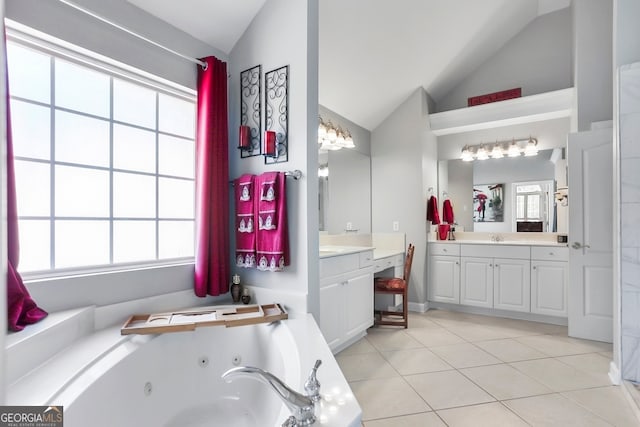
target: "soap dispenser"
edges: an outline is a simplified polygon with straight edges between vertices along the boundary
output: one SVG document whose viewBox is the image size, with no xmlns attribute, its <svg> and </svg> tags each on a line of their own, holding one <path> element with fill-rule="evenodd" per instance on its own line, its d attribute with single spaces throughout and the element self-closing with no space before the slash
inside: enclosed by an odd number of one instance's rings
<svg viewBox="0 0 640 427">
<path fill-rule="evenodd" d="M 455 227 L 453 226 L 449 228 L 448 240 L 452 241 L 456 240 L 454 232 L 455 232 Z"/>
</svg>

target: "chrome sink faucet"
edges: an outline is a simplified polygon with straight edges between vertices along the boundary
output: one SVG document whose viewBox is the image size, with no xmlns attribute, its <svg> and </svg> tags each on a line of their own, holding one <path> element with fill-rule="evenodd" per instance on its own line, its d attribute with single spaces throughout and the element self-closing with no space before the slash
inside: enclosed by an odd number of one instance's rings
<svg viewBox="0 0 640 427">
<path fill-rule="evenodd" d="M 289 387 L 281 380 L 274 375 L 259 368 L 250 366 L 233 368 L 225 372 L 222 377 L 225 381 L 230 382 L 237 377 L 245 377 L 260 381 L 268 385 L 274 390 L 284 403 L 291 411 L 293 415 L 286 420 L 283 425 L 288 427 L 307 426 L 311 425 L 316 421 L 315 412 L 315 402 L 321 399 L 319 392 L 320 385 L 316 378 L 316 372 L 322 361 L 317 360 L 305 385 L 305 389 L 309 395 L 300 394 Z"/>
<path fill-rule="evenodd" d="M 491 237 L 491 241 L 494 242 L 500 242 L 504 241 L 504 237 L 502 235 L 498 234 L 492 234 Z"/>
</svg>

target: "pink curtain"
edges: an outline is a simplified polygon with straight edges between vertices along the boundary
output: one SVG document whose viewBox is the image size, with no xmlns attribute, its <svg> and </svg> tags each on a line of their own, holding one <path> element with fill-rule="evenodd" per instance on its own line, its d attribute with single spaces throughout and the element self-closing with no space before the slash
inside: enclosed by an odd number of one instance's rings
<svg viewBox="0 0 640 427">
<path fill-rule="evenodd" d="M 5 81 L 7 91 L 6 102 L 6 138 L 7 160 L 7 248 L 8 252 L 7 285 L 7 295 L 8 329 L 14 331 L 20 331 L 27 325 L 35 323 L 47 316 L 47 312 L 38 307 L 26 288 L 18 271 L 19 257 L 18 217 L 17 212 L 14 165 L 10 113 L 10 106 L 7 79 Z M 5 42 L 5 53 L 6 51 L 6 40 Z"/>
<path fill-rule="evenodd" d="M 196 246 L 194 291 L 197 296 L 216 295 L 228 292 L 229 269 L 229 189 L 227 91 L 227 74 L 226 63 L 214 57 L 202 58 L 208 65 L 206 71 L 198 64 L 198 90 L 196 146 Z"/>
</svg>

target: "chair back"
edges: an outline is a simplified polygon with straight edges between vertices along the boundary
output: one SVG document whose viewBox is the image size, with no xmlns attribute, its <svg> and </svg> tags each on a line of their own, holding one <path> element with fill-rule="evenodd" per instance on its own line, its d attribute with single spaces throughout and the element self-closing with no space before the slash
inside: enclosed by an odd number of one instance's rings
<svg viewBox="0 0 640 427">
<path fill-rule="evenodd" d="M 403 278 L 407 284 L 408 285 L 411 269 L 414 252 L 415 247 L 411 244 L 409 244 L 405 260 Z"/>
</svg>

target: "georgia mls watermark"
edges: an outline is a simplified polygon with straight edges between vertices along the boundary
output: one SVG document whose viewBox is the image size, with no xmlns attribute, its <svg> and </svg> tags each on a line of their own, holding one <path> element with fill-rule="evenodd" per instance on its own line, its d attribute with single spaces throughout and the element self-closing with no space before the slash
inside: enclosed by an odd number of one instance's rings
<svg viewBox="0 0 640 427">
<path fill-rule="evenodd" d="M 0 406 L 0 427 L 63 427 L 63 406 Z"/>
</svg>

